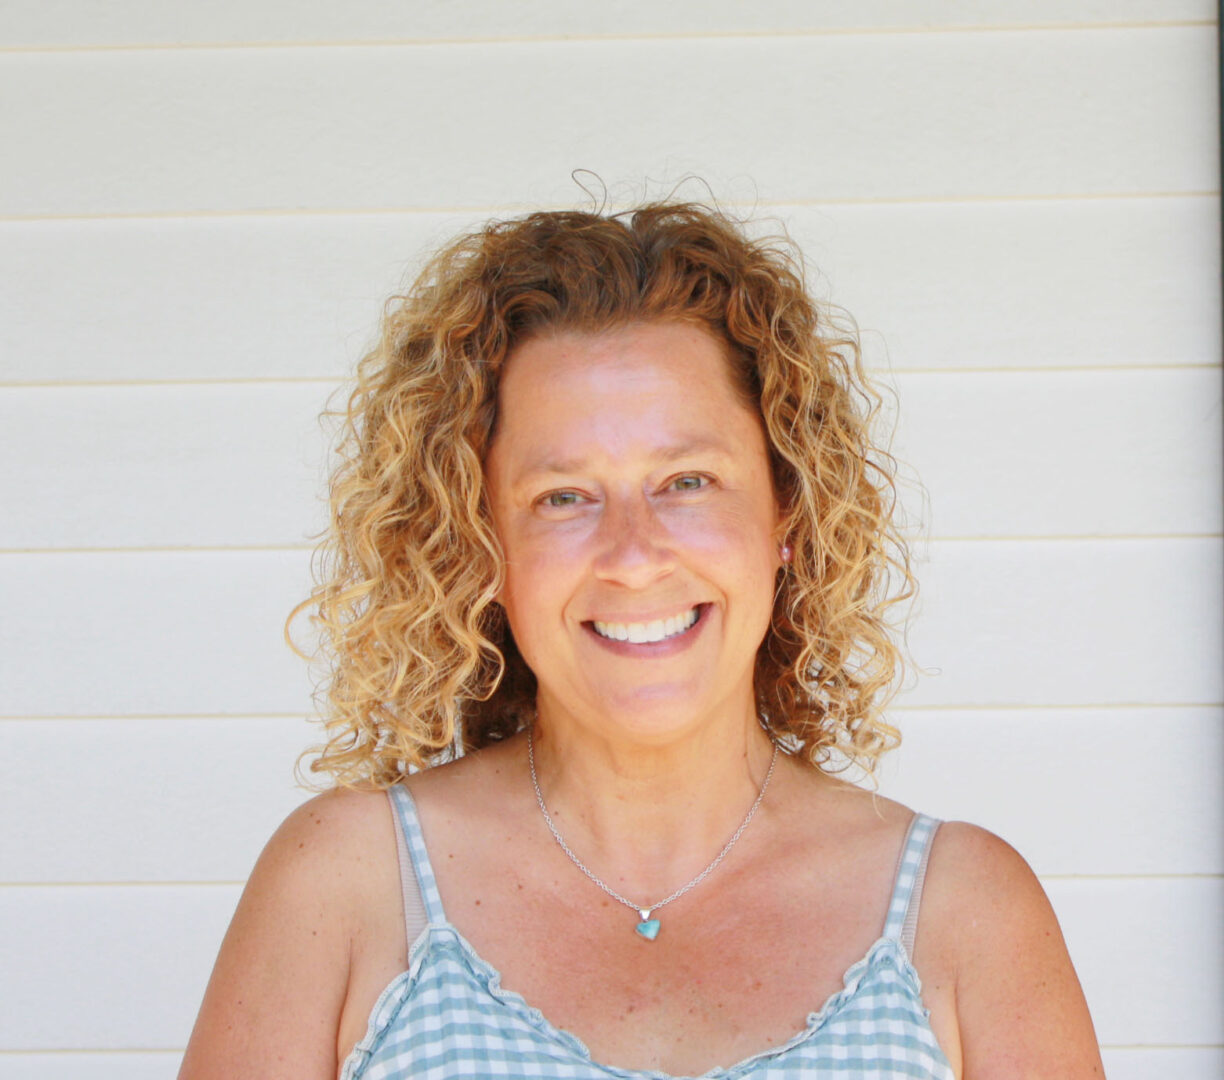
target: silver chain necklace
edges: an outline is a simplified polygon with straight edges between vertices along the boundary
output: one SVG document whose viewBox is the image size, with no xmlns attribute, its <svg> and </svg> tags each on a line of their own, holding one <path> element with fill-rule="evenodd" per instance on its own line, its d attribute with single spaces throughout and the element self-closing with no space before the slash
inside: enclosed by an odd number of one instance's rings
<svg viewBox="0 0 1224 1080">
<path fill-rule="evenodd" d="M 778 754 L 778 743 L 774 741 L 770 764 L 756 798 L 740 825 L 720 852 L 698 875 L 664 899 L 643 908 L 611 888 L 593 873 L 569 847 L 556 827 L 546 807 L 536 772 L 533 745 L 533 729 L 528 727 L 528 755 L 531 777 L 538 804 L 548 828 L 564 853 L 590 880 L 611 897 L 636 912 L 641 917 L 634 930 L 646 940 L 653 941 L 659 933 L 660 923 L 659 918 L 652 918 L 652 913 L 682 896 L 699 884 L 719 865 L 741 836 L 761 804 L 772 775 Z"/>
</svg>

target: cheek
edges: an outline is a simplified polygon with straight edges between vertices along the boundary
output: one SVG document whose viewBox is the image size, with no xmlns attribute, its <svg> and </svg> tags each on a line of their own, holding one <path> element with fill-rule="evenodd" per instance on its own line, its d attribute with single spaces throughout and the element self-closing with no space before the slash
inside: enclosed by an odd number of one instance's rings
<svg viewBox="0 0 1224 1080">
<path fill-rule="evenodd" d="M 770 562 L 774 554 L 772 533 L 769 525 L 758 512 L 746 507 L 729 509 L 676 523 L 673 534 L 688 550 L 703 552 L 720 560 L 723 564 L 747 568 Z"/>
<path fill-rule="evenodd" d="M 573 592 L 575 569 L 580 562 L 570 547 L 564 545 L 523 542 L 503 546 L 506 556 L 505 581 L 502 592 L 504 606 L 517 640 L 521 640 L 564 617 L 566 600 Z"/>
<path fill-rule="evenodd" d="M 740 612 L 748 608 L 772 612 L 776 587 L 776 577 L 779 559 L 772 521 L 755 512 L 746 510 L 740 513 L 728 514 L 704 537 L 708 547 L 705 556 L 724 578 L 727 586 L 739 601 Z"/>
<path fill-rule="evenodd" d="M 502 543 L 507 561 L 507 576 L 516 575 L 524 582 L 531 581 L 536 588 L 545 587 L 548 581 L 557 577 L 563 568 L 576 566 L 589 556 L 589 537 L 578 528 L 553 527 L 548 529 L 530 528 L 520 530 Z"/>
</svg>

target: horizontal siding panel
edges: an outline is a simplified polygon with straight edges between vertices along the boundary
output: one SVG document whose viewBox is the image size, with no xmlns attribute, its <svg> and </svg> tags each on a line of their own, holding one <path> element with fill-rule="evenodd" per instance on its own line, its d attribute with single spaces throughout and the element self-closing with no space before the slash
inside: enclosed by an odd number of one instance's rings
<svg viewBox="0 0 1224 1080">
<path fill-rule="evenodd" d="M 1218 364 L 1221 353 L 1219 286 L 1221 213 L 1215 196 L 1170 198 L 1086 199 L 960 203 L 859 205 L 760 209 L 783 218 L 817 272 L 813 281 L 819 293 L 850 311 L 861 327 L 866 356 L 873 366 L 898 369 L 1021 368 Z"/>
<path fill-rule="evenodd" d="M 88 1052 L 0 1053 L 0 1080 L 175 1080 L 182 1056 L 181 1050 L 137 1052 Z"/>
<path fill-rule="evenodd" d="M 263 846 L 284 817 L 310 795 L 295 784 L 294 767 L 300 753 L 320 741 L 321 730 L 303 719 L 274 717 L 195 719 L 170 717 L 149 719 L 0 721 L 0 759 L 6 762 L 11 780 L 0 792 L 0 811 L 6 821 L 23 820 L 22 828 L 0 835 L 0 870 L 5 880 L 20 882 L 174 882 L 243 881 Z M 88 813 L 82 813 L 82 802 L 45 783 L 46 766 L 67 748 L 75 760 L 88 762 Z"/>
<path fill-rule="evenodd" d="M 310 591 L 307 552 L 241 552 L 48 554 L 0 556 L 0 587 L 9 615 L 0 625 L 0 644 L 6 687 L 3 713 L 10 716 L 135 715 L 308 713 L 311 689 L 307 667 L 283 642 L 282 627 L 291 608 Z"/>
<path fill-rule="evenodd" d="M 1204 704 L 1224 701 L 1218 602 L 1222 586 L 1220 540 L 1211 538 L 1090 541 L 932 542 L 929 561 L 919 568 L 924 590 L 920 616 L 910 633 L 915 661 L 932 671 L 900 699 L 906 705 Z M 282 620 L 309 588 L 307 552 L 132 552 L 10 554 L 0 557 L 0 591 L 12 616 L 0 625 L 0 654 L 5 660 L 5 716 L 237 715 L 304 712 L 310 690 L 305 667 L 281 641 Z"/>
<path fill-rule="evenodd" d="M 1218 764 L 1224 757 L 1224 710 L 1217 708 L 1120 710 L 901 711 L 893 717 L 905 742 L 880 768 L 881 793 L 943 818 L 973 821 L 1008 839 L 1042 875 L 1224 874 L 1224 794 L 1219 785 Z M 296 718 L 181 718 L 9 721 L 0 723 L 0 759 L 8 763 L 9 782 L 0 791 L 0 820 L 23 820 L 23 827 L 0 838 L 0 865 L 7 880 L 24 883 L 110 881 L 243 881 L 274 827 L 308 794 L 293 784 L 293 762 L 319 739 L 319 729 Z M 45 785 L 45 765 L 67 747 L 76 759 L 89 762 L 89 814 L 82 814 L 79 801 Z M 1155 769 L 1135 747 L 1151 744 L 1197 748 L 1173 769 Z M 218 783 L 224 783 L 225 799 L 216 798 Z"/>
<path fill-rule="evenodd" d="M 917 29 L 1212 20 L 1215 9 L 1205 0 L 1008 0 L 984 6 L 971 0 L 943 0 L 938 4 L 913 5 L 912 0 L 861 0 L 850 6 L 839 0 L 780 0 L 748 5 L 729 0 L 670 0 L 666 5 L 644 0 L 623 0 L 607 5 L 577 5 L 560 0 L 537 0 L 509 5 L 497 0 L 468 0 L 462 5 L 426 0 L 395 4 L 380 0 L 349 0 L 343 8 L 317 4 L 304 8 L 284 0 L 253 5 L 234 0 L 215 0 L 206 7 L 149 5 L 134 0 L 108 5 L 106 12 L 77 0 L 7 0 L 0 46 L 92 46 L 232 42 L 299 42 L 516 38 L 538 35 L 596 36 L 840 31 L 858 29 Z"/>
<path fill-rule="evenodd" d="M 18 165 L 0 175 L 0 215 L 22 216 L 328 208 L 358 209 L 452 207 L 571 199 L 573 168 L 593 169 L 614 185 L 699 173 L 730 198 L 736 176 L 742 193 L 784 200 L 1203 192 L 1217 189 L 1216 124 L 1209 106 L 1216 92 L 1214 28 L 1207 26 L 1143 29 L 645 41 L 575 42 L 282 50 L 9 53 L 0 59 L 0 95 L 21 105 L 0 115 L 0 140 Z M 513 103 L 512 114 L 489 103 Z"/>
<path fill-rule="evenodd" d="M 923 520 L 935 537 L 1219 533 L 1224 527 L 1220 433 L 1220 371 L 1206 368 L 1091 372 L 900 374 L 895 378 L 902 420 L 894 451 L 904 465 L 902 495 L 910 520 Z M 292 383 L 0 388 L 0 423 L 15 446 L 42 446 L 26 467 L 0 475 L 0 504 L 22 507 L 22 514 L 0 519 L 0 549 L 306 545 L 327 524 L 325 458 L 334 421 L 318 419 L 328 402 L 343 403 L 336 383 Z"/>
<path fill-rule="evenodd" d="M 1041 875 L 1224 874 L 1224 794 L 1219 781 L 1219 764 L 1224 758 L 1224 708 L 1149 708 L 1121 709 L 960 710 L 898 710 L 890 719 L 902 731 L 902 746 L 884 758 L 878 776 L 881 793 L 942 819 L 974 821 L 1008 840 Z M 1177 754 L 1177 768 L 1154 767 L 1152 747 L 1194 747 L 1194 752 Z"/>
<path fill-rule="evenodd" d="M 921 586 L 918 615 L 909 633 L 909 650 L 926 673 L 898 701 L 907 705 L 1029 705 L 1215 704 L 1224 699 L 1224 677 L 1218 660 L 1224 649 L 1217 607 L 1224 584 L 1224 544 L 1215 538 L 1095 540 L 932 542 L 928 562 L 917 567 Z"/>
<path fill-rule="evenodd" d="M 1217 959 L 1224 954 L 1224 878 L 1168 878 L 1146 879 L 1053 880 L 1045 883 L 1093 1016 L 1099 1041 L 1107 1045 L 1217 1045 L 1224 1041 L 1224 971 Z"/>
<path fill-rule="evenodd" d="M 345 374 L 375 336 L 382 302 L 400 286 L 410 261 L 418 263 L 426 250 L 481 220 L 473 215 L 398 215 L 287 216 L 170 220 L 153 219 L 0 223 L 0 372 L 10 382 L 338 377 Z"/>
<path fill-rule="evenodd" d="M 1221 371 L 1217 368 L 1179 370 L 902 374 L 895 378 L 901 420 L 894 451 L 925 487 L 930 499 L 925 523 L 934 537 L 1142 535 L 1221 532 L 1224 528 Z M 906 492 L 912 506 L 919 491 Z"/>
<path fill-rule="evenodd" d="M 0 497 L 24 509 L 0 525 L 0 548 L 303 545 L 327 522 L 324 469 L 327 437 L 318 417 L 336 387 L 325 382 L 258 385 L 191 385 L 0 389 L 0 421 L 16 446 L 40 445 L 40 432 L 55 430 L 59 437 L 44 445 L 28 469 L 11 471 L 0 483 Z"/>
<path fill-rule="evenodd" d="M 56 1049 L 181 1050 L 186 1044 L 219 946 L 242 889 L 238 886 L 160 886 L 0 887 L 0 925 L 23 928 L 21 934 L 0 934 L 0 967 L 23 991 L 0 1012 L 0 1044 L 17 1051 Z"/>
<path fill-rule="evenodd" d="M 127 1047 L 176 1049 L 184 1045 L 221 937 L 239 895 L 236 886 L 11 887 L 0 889 L 0 921 L 23 928 L 23 933 L 0 938 L 0 969 L 17 974 L 25 992 L 0 1014 L 0 1041 L 16 1050 Z M 1198 980 L 1185 978 L 1188 971 L 1202 972 L 1205 957 L 1218 957 L 1224 944 L 1224 883 L 1216 878 L 1050 881 L 1046 888 L 1058 913 L 1103 1043 L 1207 1045 L 1219 1041 L 1224 1010 L 1223 976 L 1215 963 Z M 126 993 L 113 993 L 116 971 L 124 971 Z M 1144 987 L 1160 987 L 1159 994 L 1136 992 Z"/>
<path fill-rule="evenodd" d="M 1169 1080 L 1170 1076 L 1182 1080 L 1217 1080 L 1224 1075 L 1224 1046 L 1204 1047 L 1150 1048 L 1145 1047 L 1105 1048 L 1102 1055 L 1108 1080 Z"/>
<path fill-rule="evenodd" d="M 1216 364 L 1221 352 L 1219 300 L 1219 205 L 1211 195 L 1162 198 L 762 207 L 762 231 L 786 226 L 808 256 L 814 291 L 851 311 L 863 329 L 867 362 L 892 369 L 1015 368 Z M 480 214 L 369 214 L 224 218 L 0 222 L 0 381 L 18 382 L 339 377 L 374 337 L 380 306 L 431 248 L 490 216 Z"/>
</svg>

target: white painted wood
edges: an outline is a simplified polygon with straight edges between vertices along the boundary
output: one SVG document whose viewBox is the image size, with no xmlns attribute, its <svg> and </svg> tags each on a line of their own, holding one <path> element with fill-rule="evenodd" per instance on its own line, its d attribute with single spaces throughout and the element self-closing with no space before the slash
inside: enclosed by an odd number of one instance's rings
<svg viewBox="0 0 1224 1080">
<path fill-rule="evenodd" d="M 295 717 L 243 717 L 239 718 L 0 721 L 0 755 L 10 779 L 0 790 L 0 820 L 22 822 L 22 828 L 0 834 L 0 866 L 5 880 L 17 882 L 196 882 L 245 880 L 261 849 L 283 818 L 311 794 L 295 783 L 295 764 L 302 753 L 320 741 L 321 728 Z M 87 765 L 79 785 L 69 790 L 46 783 L 47 765 L 66 754 Z"/>
<path fill-rule="evenodd" d="M 309 714 L 311 686 L 305 662 L 295 657 L 281 637 L 284 621 L 292 607 L 310 591 L 307 552 L 259 551 L 164 553 L 137 552 L 0 556 L 0 594 L 5 597 L 6 618 L 0 624 L 0 664 L 6 689 L 3 711 L 8 716 L 73 715 L 242 715 L 268 713 Z"/>
<path fill-rule="evenodd" d="M 903 465 L 902 493 L 909 522 L 922 521 L 934 537 L 1221 533 L 1224 528 L 1220 443 L 1220 374 L 1215 368 L 1150 370 L 990 373 L 899 373 L 890 380 L 899 396 L 901 423 L 893 450 Z M 12 447 L 41 447 L 22 468 L 0 474 L 0 503 L 23 511 L 0 519 L 0 549 L 308 545 L 327 524 L 326 455 L 336 422 L 319 418 L 328 403 L 342 405 L 349 389 L 332 382 L 0 388 L 0 426 Z"/>
<path fill-rule="evenodd" d="M 1012 368 L 1218 364 L 1221 353 L 1219 294 L 1219 198 L 1203 196 L 1136 199 L 994 200 L 970 203 L 908 203 L 780 208 L 760 207 L 759 214 L 781 217 L 817 272 L 811 277 L 818 293 L 847 309 L 862 327 L 865 355 L 875 366 L 899 369 Z"/>
<path fill-rule="evenodd" d="M 1224 874 L 1224 796 L 1219 777 L 1219 762 L 1224 759 L 1224 706 L 1201 708 L 1135 707 L 1127 709 L 897 710 L 890 717 L 902 734 L 902 746 L 883 760 L 878 776 L 879 792 L 937 817 L 974 822 L 1005 838 L 1043 875 Z"/>
<path fill-rule="evenodd" d="M 0 174 L 0 215 L 26 216 L 318 208 L 452 207 L 572 199 L 571 169 L 593 169 L 614 185 L 700 173 L 727 197 L 754 190 L 776 200 L 932 198 L 1213 191 L 1217 185 L 1216 124 L 1204 102 L 1215 98 L 1215 31 L 1209 26 L 1103 30 L 560 42 L 367 48 L 9 53 L 0 58 L 0 96 L 22 104 L 0 115 L 0 140 L 19 165 Z M 512 102 L 513 123 L 492 102 Z"/>
<path fill-rule="evenodd" d="M 1160 198 L 733 207 L 762 217 L 761 232 L 787 227 L 808 257 L 812 288 L 858 318 L 869 362 L 894 369 L 1011 368 L 1216 364 L 1221 354 L 1219 302 L 1219 205 L 1215 196 Z M 372 214 L 179 219 L 0 222 L 0 382 L 340 377 L 374 338 L 381 305 L 433 248 L 498 211 L 467 214 Z"/>
<path fill-rule="evenodd" d="M 816 288 L 858 316 L 871 364 L 895 370 L 905 416 L 900 445 L 931 489 L 933 534 L 1015 539 L 933 542 L 912 642 L 919 661 L 941 669 L 898 702 L 907 743 L 884 771 L 884 790 L 937 813 L 978 819 L 1011 840 L 1044 875 L 1081 971 L 1114 1080 L 1224 1073 L 1221 839 L 1221 540 L 1166 535 L 1219 532 L 1218 371 L 1220 349 L 1216 11 L 1203 0 L 1016 0 L 914 4 L 907 0 L 570 4 L 554 0 L 288 5 L 286 0 L 196 5 L 9 0 L 0 27 L 0 135 L 14 164 L 0 178 L 0 382 L 45 384 L 4 395 L 9 475 L 0 482 L 0 544 L 35 550 L 0 556 L 0 681 L 0 757 L 10 778 L 0 798 L 0 925 L 0 970 L 24 992 L 0 1013 L 0 1079 L 172 1077 L 238 887 L 260 844 L 302 793 L 290 785 L 291 758 L 310 738 L 308 668 L 280 642 L 284 614 L 310 587 L 303 538 L 318 481 L 315 385 L 237 383 L 341 376 L 373 335 L 379 305 L 406 268 L 463 222 L 524 207 L 577 203 L 571 168 L 595 168 L 621 203 L 696 171 L 735 209 L 759 202 L 786 221 L 817 267 Z M 47 552 L 62 545 L 281 545 L 281 550 Z M 60 383 L 195 380 L 207 385 L 61 388 Z M 1155 534 L 1146 539 L 1036 540 L 1083 532 Z M 75 804 L 48 777 L 48 761 L 69 769 Z M 323 47 L 182 48 L 297 41 Z M 95 883 L 30 888 L 33 880 Z"/>
<path fill-rule="evenodd" d="M 0 890 L 0 922 L 24 928 L 22 934 L 0 936 L 0 969 L 16 974 L 25 991 L 0 1013 L 0 1041 L 14 1049 L 174 1049 L 184 1045 L 216 951 L 238 895 L 236 886 L 143 886 L 33 887 L 11 886 Z M 1224 944 L 1224 883 L 1219 878 L 1053 879 L 1046 884 L 1085 989 L 1102 1043 L 1207 1046 L 1219 1042 L 1224 1005 L 1220 967 L 1203 959 L 1218 957 Z M 114 994 L 116 972 L 124 972 L 124 994 Z"/>
<path fill-rule="evenodd" d="M 334 382 L 0 389 L 0 427 L 15 447 L 42 447 L 25 469 L 9 471 L 0 482 L 0 502 L 24 510 L 0 523 L 0 548 L 174 546 L 313 545 L 313 536 L 327 524 L 325 462 L 329 433 L 318 417 L 338 387 Z"/>
<path fill-rule="evenodd" d="M 1221 587 L 1221 543 L 1215 538 L 1134 540 L 935 542 L 923 575 L 922 611 L 910 634 L 915 662 L 934 670 L 898 701 L 906 705 L 1206 704 L 1224 700 L 1218 603 Z M 306 552 L 137 552 L 11 555 L 0 556 L 0 591 L 12 616 L 0 623 L 0 646 L 6 689 L 5 716 L 306 714 L 309 694 L 306 666 L 281 642 L 281 622 L 309 586 Z"/>
<path fill-rule="evenodd" d="M 1172 878 L 1055 879 L 1044 883 L 1061 925 L 1095 1023 L 1098 1039 L 1102 1044 L 1208 1046 L 1224 1043 L 1224 971 L 1217 959 L 1224 954 L 1224 878 L 1176 877 Z"/>
<path fill-rule="evenodd" d="M 1145 1047 L 1103 1048 L 1102 1056 L 1108 1080 L 1168 1080 L 1171 1076 L 1181 1080 L 1216 1080 L 1224 1074 L 1224 1046 L 1201 1047 L 1151 1048 Z"/>
<path fill-rule="evenodd" d="M 182 1055 L 180 1050 L 165 1051 L 123 1052 L 45 1052 L 36 1054 L 0 1053 L 0 1080 L 175 1080 Z"/>
<path fill-rule="evenodd" d="M 0 969 L 23 990 L 0 1009 L 0 1044 L 12 1050 L 68 1049 L 179 1050 L 185 1046 L 218 949 L 241 890 L 237 885 L 171 885 L 163 886 L 0 887 L 0 926 L 21 927 L 21 934 L 0 934 Z"/>
<path fill-rule="evenodd" d="M 898 373 L 893 380 L 901 419 L 893 451 L 926 490 L 929 506 L 921 506 L 921 489 L 905 491 L 906 501 L 935 537 L 950 537 L 1208 533 L 1224 532 L 1224 473 L 1221 450 L 1221 376 L 1218 368 L 1162 370 L 916 374 Z"/>
<path fill-rule="evenodd" d="M 908 705 L 1001 705 L 1204 704 L 1224 701 L 1221 630 L 1218 617 L 1224 547 L 1217 538 L 1194 539 L 941 542 L 930 544 L 930 561 L 919 567 L 922 592 L 909 640 L 914 661 L 929 671 L 897 703 Z"/>
<path fill-rule="evenodd" d="M 943 0 L 938 4 L 915 4 L 906 0 L 858 0 L 852 5 L 836 0 L 775 0 L 748 5 L 729 0 L 670 0 L 665 4 L 634 0 L 595 5 L 567 3 L 563 0 L 520 0 L 512 5 L 496 0 L 467 0 L 462 6 L 437 0 L 390 3 L 385 0 L 351 0 L 342 8 L 324 4 L 304 6 L 284 2 L 242 3 L 238 0 L 216 0 L 207 6 L 142 4 L 135 0 L 107 5 L 105 10 L 79 0 L 7 0 L 0 47 L 108 46 L 142 44 L 205 44 L 221 42 L 310 42 L 404 40 L 512 39 L 533 36 L 599 36 L 802 32 L 1056 25 L 1157 23 L 1186 20 L 1212 21 L 1215 9 L 1205 0 L 1011 0 L 984 5 L 968 0 Z"/>
<path fill-rule="evenodd" d="M 901 749 L 884 760 L 879 778 L 881 793 L 940 817 L 973 821 L 1007 839 L 1043 875 L 1224 874 L 1224 801 L 1217 770 L 1224 753 L 1224 709 L 1166 708 L 974 711 L 899 710 L 892 718 L 905 736 Z M 178 718 L 0 721 L 0 753 L 9 779 L 0 790 L 0 821 L 22 821 L 22 827 L 0 835 L 0 866 L 6 880 L 25 883 L 111 881 L 242 881 L 274 828 L 308 793 L 293 785 L 293 762 L 321 733 L 299 718 Z M 79 793 L 68 794 L 45 783 L 47 763 L 64 756 L 90 763 Z M 1170 763 L 1154 770 L 1153 756 Z"/>
<path fill-rule="evenodd" d="M 0 222 L 0 377 L 21 382 L 338 377 L 347 373 L 374 339 L 384 300 L 402 287 L 409 266 L 418 266 L 428 251 L 489 215 L 403 214 L 355 216 L 264 216 L 231 218 Z"/>
</svg>

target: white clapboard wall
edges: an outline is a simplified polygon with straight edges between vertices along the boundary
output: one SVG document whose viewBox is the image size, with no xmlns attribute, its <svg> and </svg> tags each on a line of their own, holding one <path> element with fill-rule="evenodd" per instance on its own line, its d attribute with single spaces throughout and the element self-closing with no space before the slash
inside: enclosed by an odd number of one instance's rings
<svg viewBox="0 0 1224 1080">
<path fill-rule="evenodd" d="M 1215 7 L 1207 0 L 837 0 L 522 2 L 216 0 L 211 4 L 0 0 L 0 421 L 6 466 L 0 472 L 0 1080 L 167 1080 L 173 1076 L 225 924 L 263 840 L 300 799 L 293 762 L 312 740 L 310 673 L 281 642 L 282 618 L 306 591 L 325 468 L 318 414 L 373 335 L 381 303 L 429 248 L 468 223 L 528 208 L 582 203 L 570 171 L 589 168 L 623 201 L 698 174 L 729 207 L 776 220 L 804 246 L 818 292 L 855 314 L 870 364 L 897 393 L 907 512 L 915 524 L 923 597 L 908 642 L 922 670 L 893 711 L 907 741 L 882 769 L 882 790 L 941 816 L 976 820 L 1011 840 L 1039 872 L 1062 921 L 1114 1080 L 1208 1080 L 1224 1074 L 1224 688 L 1221 671 L 1221 412 Z"/>
</svg>

